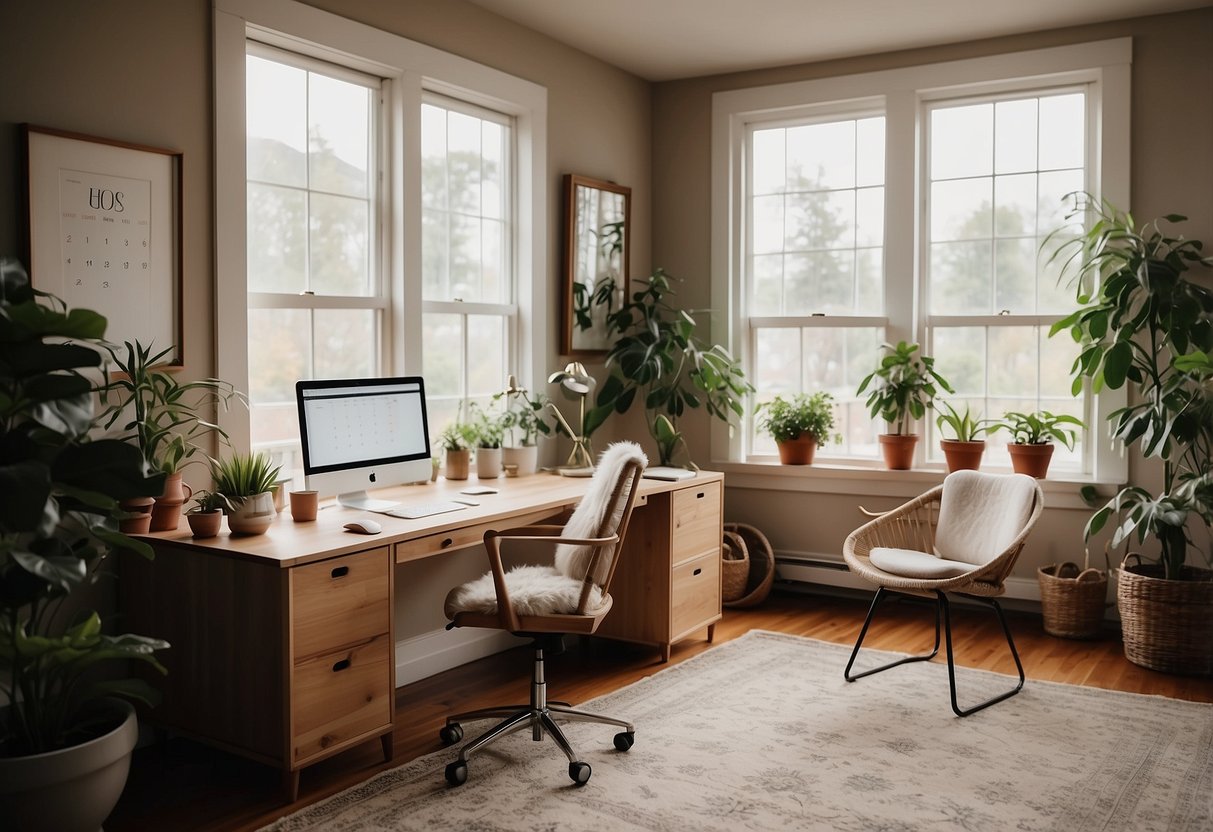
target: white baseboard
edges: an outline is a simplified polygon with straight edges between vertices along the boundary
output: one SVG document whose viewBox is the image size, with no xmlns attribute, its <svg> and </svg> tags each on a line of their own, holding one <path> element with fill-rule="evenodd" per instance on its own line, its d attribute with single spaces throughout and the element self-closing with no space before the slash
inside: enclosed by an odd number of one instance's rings
<svg viewBox="0 0 1213 832">
<path fill-rule="evenodd" d="M 399 687 L 471 661 L 491 655 L 528 642 L 507 632 L 494 630 L 460 629 L 451 630 L 439 629 L 397 642 L 395 646 L 396 683 Z"/>
</svg>

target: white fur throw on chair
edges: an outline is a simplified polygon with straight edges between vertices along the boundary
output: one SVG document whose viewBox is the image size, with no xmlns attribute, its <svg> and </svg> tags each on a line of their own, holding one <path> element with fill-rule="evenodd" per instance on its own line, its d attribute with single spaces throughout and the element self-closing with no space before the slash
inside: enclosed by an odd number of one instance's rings
<svg viewBox="0 0 1213 832">
<path fill-rule="evenodd" d="M 521 615 L 535 615 L 571 613 L 577 609 L 584 577 L 593 547 L 561 544 L 557 546 L 553 566 L 516 566 L 505 573 L 506 586 L 515 611 Z M 583 538 L 596 536 L 612 493 L 625 464 L 633 459 L 647 467 L 647 458 L 637 443 L 621 442 L 610 446 L 602 454 L 588 489 L 564 528 L 561 537 Z M 491 573 L 487 572 L 479 578 L 456 588 L 449 593 L 445 605 L 446 616 L 452 619 L 457 612 L 497 613 L 497 599 Z M 609 570 L 615 547 L 604 548 L 588 605 L 592 610 L 602 604 L 601 584 Z M 608 527 L 614 530 L 618 525 L 625 501 L 621 500 Z"/>
</svg>

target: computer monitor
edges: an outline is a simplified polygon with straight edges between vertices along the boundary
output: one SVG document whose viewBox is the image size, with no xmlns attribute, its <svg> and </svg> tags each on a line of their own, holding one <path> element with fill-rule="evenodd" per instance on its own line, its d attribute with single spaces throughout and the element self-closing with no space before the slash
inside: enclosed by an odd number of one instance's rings
<svg viewBox="0 0 1213 832">
<path fill-rule="evenodd" d="M 421 376 L 370 379 L 308 380 L 296 382 L 296 390 L 305 477 L 308 489 L 337 494 L 340 505 L 371 511 L 389 511 L 399 504 L 367 497 L 366 489 L 428 480 L 433 476 L 424 387 Z"/>
</svg>

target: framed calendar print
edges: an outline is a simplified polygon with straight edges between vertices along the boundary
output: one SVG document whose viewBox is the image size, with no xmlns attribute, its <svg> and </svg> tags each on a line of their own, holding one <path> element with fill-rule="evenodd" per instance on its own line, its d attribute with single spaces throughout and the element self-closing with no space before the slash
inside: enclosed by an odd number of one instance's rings
<svg viewBox="0 0 1213 832">
<path fill-rule="evenodd" d="M 181 153 L 23 124 L 28 195 L 29 263 L 32 286 L 65 300 L 69 308 L 89 308 L 107 317 L 106 340 L 118 344 L 137 340 L 157 351 L 173 345 L 171 366 L 182 366 Z"/>
</svg>

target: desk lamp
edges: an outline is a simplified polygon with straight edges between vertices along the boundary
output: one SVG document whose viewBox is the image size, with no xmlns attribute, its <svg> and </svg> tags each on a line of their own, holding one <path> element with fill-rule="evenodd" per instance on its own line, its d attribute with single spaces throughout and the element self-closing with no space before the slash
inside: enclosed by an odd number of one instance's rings
<svg viewBox="0 0 1213 832">
<path fill-rule="evenodd" d="M 585 400 L 596 386 L 596 381 L 580 362 L 570 362 L 563 370 L 552 373 L 548 379 L 548 384 L 559 384 L 562 395 L 567 399 L 579 401 L 579 427 L 584 431 L 585 417 Z M 565 476 L 592 476 L 595 465 L 589 437 L 582 434 L 582 430 L 574 431 L 554 403 L 549 402 L 549 406 L 563 429 L 573 441 L 573 447 L 565 466 L 558 467 L 558 472 Z"/>
</svg>

